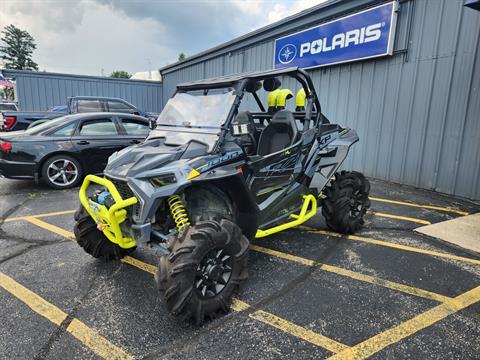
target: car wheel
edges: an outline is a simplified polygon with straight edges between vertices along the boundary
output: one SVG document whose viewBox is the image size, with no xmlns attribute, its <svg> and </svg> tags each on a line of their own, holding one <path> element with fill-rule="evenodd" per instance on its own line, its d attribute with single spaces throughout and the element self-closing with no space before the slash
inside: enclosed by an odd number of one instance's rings
<svg viewBox="0 0 480 360">
<path fill-rule="evenodd" d="M 77 186 L 83 178 L 83 169 L 80 163 L 72 157 L 67 155 L 57 155 L 46 160 L 42 168 L 42 178 L 49 187 L 56 189 L 68 189 Z"/>
</svg>

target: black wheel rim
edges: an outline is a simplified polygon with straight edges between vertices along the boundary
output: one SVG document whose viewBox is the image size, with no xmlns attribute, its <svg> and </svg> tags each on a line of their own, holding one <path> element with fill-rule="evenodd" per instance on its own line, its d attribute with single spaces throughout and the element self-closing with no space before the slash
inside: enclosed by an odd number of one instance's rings
<svg viewBox="0 0 480 360">
<path fill-rule="evenodd" d="M 223 249 L 215 249 L 208 252 L 197 267 L 195 281 L 195 287 L 202 298 L 210 298 L 214 297 L 223 291 L 223 290 L 227 285 L 231 277 L 233 269 L 233 257 L 225 253 Z"/>
<path fill-rule="evenodd" d="M 359 190 L 358 190 L 353 193 L 351 198 L 350 201 L 350 218 L 354 218 L 358 217 L 361 213 L 363 209 L 363 199 L 362 195 Z"/>
</svg>

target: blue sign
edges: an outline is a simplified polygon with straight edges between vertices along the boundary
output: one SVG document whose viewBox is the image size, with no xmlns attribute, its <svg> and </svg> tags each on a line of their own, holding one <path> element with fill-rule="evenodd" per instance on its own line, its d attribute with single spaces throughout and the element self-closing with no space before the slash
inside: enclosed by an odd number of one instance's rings
<svg viewBox="0 0 480 360">
<path fill-rule="evenodd" d="M 281 68 L 293 66 L 308 68 L 323 66 L 388 55 L 392 55 L 396 23 L 397 2 L 395 1 L 375 7 L 293 34 L 275 40 L 274 63 L 274 68 Z"/>
</svg>

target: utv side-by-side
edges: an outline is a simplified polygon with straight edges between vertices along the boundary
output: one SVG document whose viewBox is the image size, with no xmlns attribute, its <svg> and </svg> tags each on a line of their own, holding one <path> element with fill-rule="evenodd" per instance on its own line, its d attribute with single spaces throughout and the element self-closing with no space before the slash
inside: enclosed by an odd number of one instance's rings
<svg viewBox="0 0 480 360">
<path fill-rule="evenodd" d="M 144 143 L 127 148 L 112 155 L 102 177 L 90 175 L 86 177 L 80 191 L 81 206 L 75 215 L 75 235 L 80 246 L 92 256 L 108 260 L 122 258 L 141 245 L 155 246 L 162 253 L 155 279 L 171 313 L 193 319 L 198 323 L 223 311 L 228 311 L 233 294 L 247 277 L 247 256 L 249 241 L 299 225 L 314 216 L 317 210 L 317 201 L 330 228 L 341 233 L 352 233 L 361 227 L 368 205 L 369 182 L 358 172 L 337 171 L 351 147 L 358 139 L 355 131 L 329 122 L 321 113 L 321 107 L 311 79 L 305 71 L 297 68 L 288 69 L 240 74 L 178 85 L 176 91 L 158 118 L 155 128 Z M 288 100 L 297 91 L 295 112 L 288 110 Z M 281 82 L 297 85 L 296 89 L 281 89 Z M 268 98 L 267 110 L 261 101 Z"/>
</svg>

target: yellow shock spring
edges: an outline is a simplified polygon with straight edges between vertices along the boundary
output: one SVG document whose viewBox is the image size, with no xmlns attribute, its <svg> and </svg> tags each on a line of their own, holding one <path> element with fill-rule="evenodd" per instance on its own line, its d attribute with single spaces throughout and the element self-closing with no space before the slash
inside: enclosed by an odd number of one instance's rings
<svg viewBox="0 0 480 360">
<path fill-rule="evenodd" d="M 176 225 L 179 232 L 186 226 L 190 226 L 190 223 L 186 209 L 180 196 L 178 195 L 173 195 L 168 198 L 168 203 L 171 213 Z"/>
</svg>

